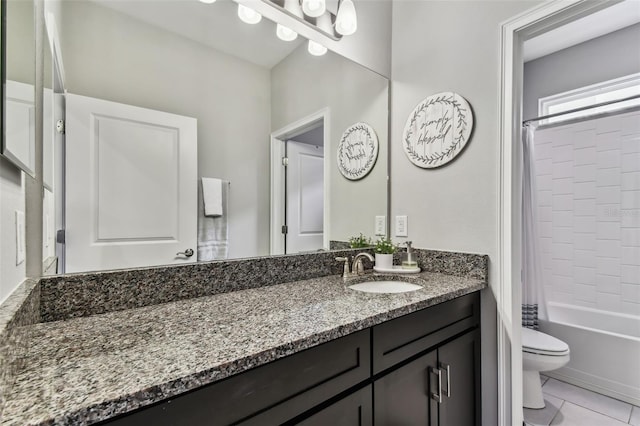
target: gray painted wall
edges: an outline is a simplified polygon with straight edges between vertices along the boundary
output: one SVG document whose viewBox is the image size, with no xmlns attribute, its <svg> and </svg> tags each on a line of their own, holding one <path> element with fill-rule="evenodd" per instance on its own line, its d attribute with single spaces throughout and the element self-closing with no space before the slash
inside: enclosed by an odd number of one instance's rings
<svg viewBox="0 0 640 426">
<path fill-rule="evenodd" d="M 324 159 L 330 162 L 330 224 L 329 235 L 332 240 L 347 241 L 349 237 L 362 233 L 368 236 L 374 236 L 375 215 L 386 215 L 387 195 L 387 184 L 388 80 L 373 72 L 353 62 L 331 52 L 321 57 L 313 57 L 306 52 L 306 45 L 302 45 L 272 69 L 271 77 L 272 87 L 271 121 L 273 130 L 277 130 L 328 107 L 330 111 L 330 155 Z M 350 181 L 343 177 L 337 167 L 336 157 L 337 145 L 345 129 L 359 121 L 364 121 L 373 127 L 379 138 L 379 152 L 377 161 L 371 172 L 362 180 Z"/>
<path fill-rule="evenodd" d="M 526 63 L 524 67 L 524 82 L 523 115 L 525 119 L 539 116 L 538 109 L 538 102 L 540 98 L 640 72 L 640 24 L 636 24 Z"/>
<path fill-rule="evenodd" d="M 495 287 L 497 236 L 498 130 L 500 23 L 539 3 L 523 1 L 406 1 L 393 2 L 391 165 L 392 199 L 392 215 L 408 215 L 408 230 L 415 247 L 489 254 L 490 258 L 490 287 Z M 452 163 L 434 170 L 421 169 L 411 164 L 402 149 L 401 136 L 406 119 L 417 103 L 427 96 L 444 91 L 455 91 L 467 99 L 474 110 L 475 129 L 464 151 Z M 484 425 L 497 425 L 497 378 L 496 305 L 492 290 L 483 291 L 482 304 L 482 412 Z"/>
<path fill-rule="evenodd" d="M 269 178 L 270 88 L 269 70 L 233 57 L 90 2 L 75 2 L 62 2 L 61 47 L 66 77 L 66 89 L 72 93 L 198 118 L 198 175 L 231 180 L 229 215 L 229 257 L 242 257 L 269 254 Z"/>
</svg>

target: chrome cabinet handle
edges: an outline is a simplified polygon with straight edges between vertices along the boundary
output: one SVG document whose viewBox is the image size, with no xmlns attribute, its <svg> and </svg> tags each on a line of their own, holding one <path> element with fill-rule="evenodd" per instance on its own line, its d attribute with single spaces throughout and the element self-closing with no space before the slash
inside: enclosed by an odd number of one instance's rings
<svg viewBox="0 0 640 426">
<path fill-rule="evenodd" d="M 177 255 L 182 255 L 188 257 L 189 257 L 193 256 L 194 252 L 193 249 L 190 248 L 186 250 L 183 252 L 179 252 L 175 254 Z"/>
<path fill-rule="evenodd" d="M 446 370 L 446 382 L 447 386 L 446 387 L 446 391 L 443 390 L 444 396 L 449 397 L 450 399 L 451 395 L 450 372 L 450 365 L 443 363 L 439 363 L 439 369 L 442 370 Z"/>
<path fill-rule="evenodd" d="M 429 373 L 437 375 L 438 379 L 438 387 L 437 385 L 438 392 L 432 392 L 431 394 L 431 398 L 439 403 L 442 403 L 442 395 L 441 391 L 442 387 L 442 372 L 439 368 L 429 367 Z"/>
</svg>

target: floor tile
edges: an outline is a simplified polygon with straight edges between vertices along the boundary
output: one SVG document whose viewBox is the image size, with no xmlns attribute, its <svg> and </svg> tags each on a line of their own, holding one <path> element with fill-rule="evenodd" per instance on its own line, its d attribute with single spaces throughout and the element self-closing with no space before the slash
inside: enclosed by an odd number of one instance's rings
<svg viewBox="0 0 640 426">
<path fill-rule="evenodd" d="M 627 424 L 607 416 L 600 414 L 567 401 L 566 401 L 556 415 L 551 425 L 556 426 L 623 426 Z"/>
<path fill-rule="evenodd" d="M 629 424 L 635 426 L 640 426 L 640 407 L 637 406 L 633 406 L 633 407 Z"/>
<path fill-rule="evenodd" d="M 629 420 L 631 412 L 631 404 L 626 403 L 573 385 L 550 378 L 542 388 L 544 393 L 549 394 L 588 409 L 622 421 L 626 423 Z"/>
<path fill-rule="evenodd" d="M 524 420 L 528 425 L 535 426 L 549 426 L 551 422 L 556 415 L 564 401 L 551 395 L 544 395 L 545 405 L 546 405 L 544 409 L 530 409 L 524 408 Z"/>
<path fill-rule="evenodd" d="M 545 382 L 550 378 L 541 374 L 540 375 L 541 384 L 544 385 L 545 383 Z"/>
</svg>

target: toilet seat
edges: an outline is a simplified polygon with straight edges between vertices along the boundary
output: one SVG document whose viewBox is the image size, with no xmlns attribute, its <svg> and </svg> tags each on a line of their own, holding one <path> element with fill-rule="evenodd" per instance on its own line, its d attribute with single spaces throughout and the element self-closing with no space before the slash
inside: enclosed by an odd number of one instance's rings
<svg viewBox="0 0 640 426">
<path fill-rule="evenodd" d="M 522 344 L 523 352 L 549 356 L 563 356 L 569 354 L 569 346 L 564 342 L 554 337 L 538 331 L 522 327 Z"/>
</svg>

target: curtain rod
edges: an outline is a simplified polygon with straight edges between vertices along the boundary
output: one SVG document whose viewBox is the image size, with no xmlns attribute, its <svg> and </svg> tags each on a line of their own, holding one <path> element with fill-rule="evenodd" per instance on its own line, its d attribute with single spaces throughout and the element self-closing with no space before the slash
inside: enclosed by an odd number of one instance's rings
<svg viewBox="0 0 640 426">
<path fill-rule="evenodd" d="M 570 110 L 529 119 L 523 121 L 522 124 L 525 125 L 532 122 L 539 121 L 564 115 L 577 112 L 609 105 L 611 104 L 623 102 L 635 99 L 640 98 L 640 94 L 628 97 L 610 101 L 603 102 Z"/>
</svg>

